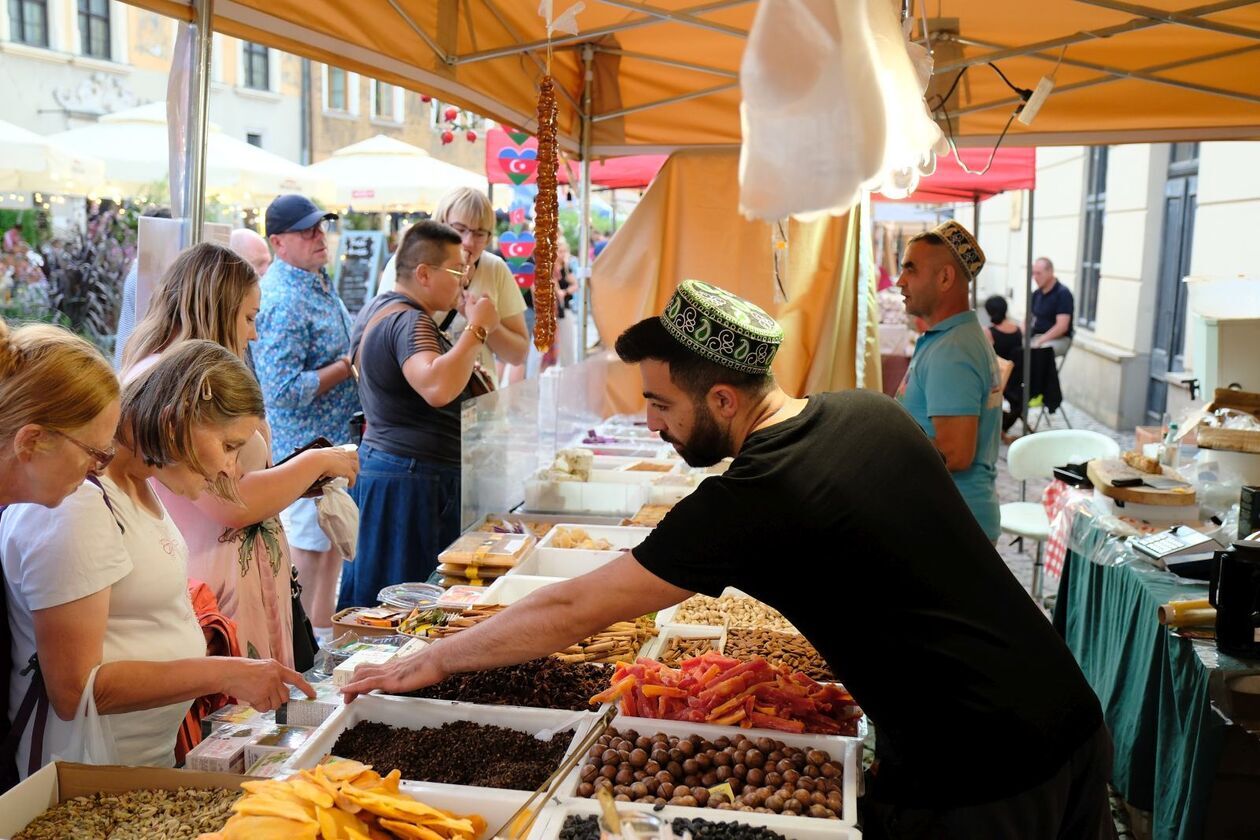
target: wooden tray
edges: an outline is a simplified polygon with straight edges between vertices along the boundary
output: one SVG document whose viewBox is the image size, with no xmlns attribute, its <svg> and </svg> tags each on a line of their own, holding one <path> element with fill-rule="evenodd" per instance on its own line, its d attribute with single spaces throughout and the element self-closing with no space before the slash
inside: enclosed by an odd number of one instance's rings
<svg viewBox="0 0 1260 840">
<path fill-rule="evenodd" d="M 1130 503 L 1160 506 L 1187 506 L 1197 504 L 1197 494 L 1192 490 L 1188 492 L 1180 492 L 1173 490 L 1159 490 L 1146 486 L 1128 487 L 1115 487 L 1112 481 L 1147 475 L 1130 467 L 1119 459 L 1096 459 L 1089 462 L 1087 469 L 1088 477 L 1095 487 L 1104 495 L 1117 500 Z"/>
<path fill-rule="evenodd" d="M 1199 447 L 1208 449 L 1260 454 L 1260 432 L 1256 431 L 1229 429 L 1214 429 L 1200 423 L 1197 429 L 1197 442 Z M 1204 410 L 1206 414 L 1218 409 L 1227 408 L 1249 413 L 1260 419 L 1260 393 L 1219 388 L 1215 390 L 1213 402 Z"/>
</svg>

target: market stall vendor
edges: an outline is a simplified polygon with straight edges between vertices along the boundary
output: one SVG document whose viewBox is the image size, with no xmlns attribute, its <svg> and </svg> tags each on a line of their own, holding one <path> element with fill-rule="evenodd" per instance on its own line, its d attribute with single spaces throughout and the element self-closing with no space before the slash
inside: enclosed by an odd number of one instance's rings
<svg viewBox="0 0 1260 840">
<path fill-rule="evenodd" d="M 360 668 L 346 694 L 412 690 L 435 683 L 450 674 L 517 663 L 560 649 L 614 622 L 669 607 L 697 592 L 715 596 L 731 585 L 780 610 L 811 641 L 867 713 L 877 731 L 879 763 L 866 793 L 864 835 L 869 838 L 1097 838 L 1114 836 L 1105 786 L 1111 770 L 1111 744 L 1097 700 L 1068 650 L 1004 564 L 966 506 L 938 452 L 909 414 L 884 395 L 858 391 L 793 398 L 777 387 L 769 369 L 783 332 L 765 312 L 725 291 L 698 281 L 684 281 L 660 318 L 649 318 L 626 330 L 615 345 L 622 360 L 640 364 L 649 425 L 693 467 L 735 456 L 726 474 L 709 478 L 671 511 L 640 546 L 590 574 L 541 589 L 488 621 L 394 664 Z"/>
</svg>

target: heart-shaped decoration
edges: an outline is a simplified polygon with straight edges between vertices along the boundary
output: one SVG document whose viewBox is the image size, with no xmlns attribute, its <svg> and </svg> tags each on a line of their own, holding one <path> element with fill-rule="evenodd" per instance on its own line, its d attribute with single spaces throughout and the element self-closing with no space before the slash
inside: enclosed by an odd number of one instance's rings
<svg viewBox="0 0 1260 840">
<path fill-rule="evenodd" d="M 520 207 L 511 210 L 509 214 L 509 223 L 513 225 L 524 225 L 526 221 L 526 208 Z"/>
<path fill-rule="evenodd" d="M 504 257 L 508 259 L 523 259 L 532 256 L 535 248 L 536 241 L 533 233 L 528 231 L 513 232 L 509 230 L 500 235 L 499 242 Z"/>
<path fill-rule="evenodd" d="M 531 136 L 525 132 L 509 129 L 506 134 L 512 141 L 518 145 L 523 145 Z"/>
<path fill-rule="evenodd" d="M 517 269 L 513 269 L 513 275 L 519 287 L 528 289 L 533 287 L 535 279 L 535 264 L 531 261 L 526 261 Z"/>
<path fill-rule="evenodd" d="M 500 167 L 514 184 L 520 185 L 534 178 L 538 165 L 536 149 L 528 149 L 520 150 L 505 148 L 500 150 L 498 157 Z"/>
</svg>

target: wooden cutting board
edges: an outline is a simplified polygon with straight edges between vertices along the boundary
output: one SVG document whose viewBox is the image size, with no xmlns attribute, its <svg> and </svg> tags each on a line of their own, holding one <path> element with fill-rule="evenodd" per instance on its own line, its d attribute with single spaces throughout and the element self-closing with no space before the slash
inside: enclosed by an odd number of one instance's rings
<svg viewBox="0 0 1260 840">
<path fill-rule="evenodd" d="M 1187 491 L 1161 490 L 1145 486 L 1127 487 L 1115 487 L 1113 481 L 1148 475 L 1134 469 L 1119 459 L 1096 459 L 1089 462 L 1087 469 L 1088 477 L 1095 487 L 1104 495 L 1119 501 L 1158 506 L 1185 506 L 1197 504 L 1197 496 L 1191 487 Z"/>
</svg>

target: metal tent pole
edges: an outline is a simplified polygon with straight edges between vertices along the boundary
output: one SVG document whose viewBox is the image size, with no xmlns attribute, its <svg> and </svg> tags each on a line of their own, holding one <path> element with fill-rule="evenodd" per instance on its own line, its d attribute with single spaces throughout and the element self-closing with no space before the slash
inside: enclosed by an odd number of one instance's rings
<svg viewBox="0 0 1260 840">
<path fill-rule="evenodd" d="M 1028 194 L 1028 214 L 1026 260 L 1024 333 L 1023 350 L 1023 375 L 1022 390 L 1023 396 L 1021 420 L 1024 434 L 1028 434 L 1028 416 L 1031 384 L 1031 339 L 1032 317 L 1031 301 L 1032 287 L 1032 271 L 1034 248 L 1034 220 L 1035 190 L 1029 189 Z M 1032 574 L 1031 593 L 1034 600 L 1040 603 L 1043 584 L 1043 566 L 1042 543 L 1038 542 Z M 1026 483 L 1022 485 L 1021 498 L 1026 490 Z"/>
<path fill-rule="evenodd" d="M 187 241 L 190 246 L 202 241 L 205 209 L 206 152 L 208 132 L 208 104 L 211 76 L 214 0 L 193 0 L 196 20 L 193 30 L 195 57 L 192 81 L 189 92 L 187 168 L 188 175 L 184 193 L 185 209 L 184 216 L 188 221 Z"/>
<path fill-rule="evenodd" d="M 979 240 L 980 224 L 981 219 L 980 210 L 980 201 L 978 196 L 973 199 L 973 216 L 972 233 L 978 243 Z M 972 310 L 978 310 L 978 279 L 972 282 Z"/>
<path fill-rule="evenodd" d="M 581 122 L 581 168 L 579 236 L 580 255 L 579 260 L 580 269 L 578 281 L 579 297 L 577 338 L 578 344 L 575 360 L 580 361 L 585 360 L 587 348 L 587 323 L 589 315 L 590 271 L 591 266 L 590 243 L 590 203 L 591 182 L 590 159 L 592 124 L 592 95 L 594 48 L 589 43 L 582 47 L 583 83 Z"/>
</svg>

